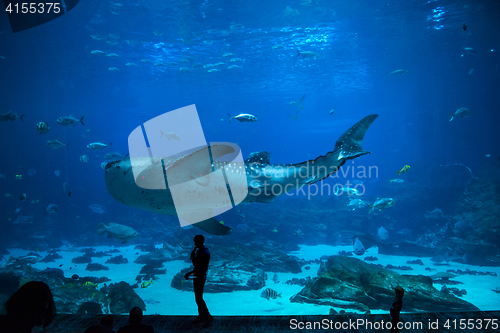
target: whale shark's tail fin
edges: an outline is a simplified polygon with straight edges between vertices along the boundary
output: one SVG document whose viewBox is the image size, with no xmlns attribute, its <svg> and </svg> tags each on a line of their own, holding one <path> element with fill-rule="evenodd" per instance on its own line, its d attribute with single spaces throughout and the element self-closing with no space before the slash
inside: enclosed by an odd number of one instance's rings
<svg viewBox="0 0 500 333">
<path fill-rule="evenodd" d="M 335 151 L 340 150 L 340 157 L 350 159 L 369 153 L 370 152 L 365 151 L 361 146 L 364 136 L 366 132 L 371 125 L 378 116 L 376 113 L 371 115 L 367 116 L 359 121 L 342 134 L 337 140 L 335 146 Z"/>
</svg>

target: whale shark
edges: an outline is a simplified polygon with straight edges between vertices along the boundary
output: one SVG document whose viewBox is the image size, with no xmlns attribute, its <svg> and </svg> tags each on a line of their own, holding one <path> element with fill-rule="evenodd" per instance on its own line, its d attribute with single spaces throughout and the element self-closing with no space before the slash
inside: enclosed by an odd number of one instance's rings
<svg viewBox="0 0 500 333">
<path fill-rule="evenodd" d="M 284 194 L 318 182 L 335 173 L 348 161 L 370 153 L 361 147 L 362 142 L 366 132 L 378 115 L 374 114 L 365 117 L 352 126 L 337 139 L 333 150 L 315 159 L 295 164 L 270 164 L 270 152 L 264 151 L 256 152 L 249 155 L 242 165 L 230 162 L 218 161 L 219 157 L 235 152 L 233 147 L 226 145 L 216 145 L 206 146 L 182 156 L 156 158 L 153 164 L 150 157 L 143 157 L 135 158 L 132 166 L 130 158 L 110 162 L 105 167 L 105 179 L 107 190 L 112 197 L 125 205 L 148 211 L 171 216 L 178 216 L 169 186 L 190 180 L 194 180 L 200 185 L 207 185 L 197 178 L 200 174 L 206 175 L 222 168 L 228 173 L 245 173 L 247 183 L 239 185 L 247 186 L 248 192 L 240 204 L 256 202 L 268 203 L 273 202 L 275 198 Z M 215 218 L 208 218 L 193 225 L 214 235 L 226 235 L 233 231 L 230 227 L 220 223 Z M 158 168 L 169 171 L 174 171 L 175 179 L 169 179 L 165 189 L 151 189 L 146 186 L 140 187 L 141 180 L 146 179 L 151 182 L 167 183 L 164 178 L 166 173 L 158 172 Z M 187 208 L 194 212 L 215 209 L 211 206 L 206 207 L 192 199 L 192 206 Z M 134 177 L 133 167 L 140 177 Z M 212 160 L 206 158 L 208 149 Z"/>
</svg>

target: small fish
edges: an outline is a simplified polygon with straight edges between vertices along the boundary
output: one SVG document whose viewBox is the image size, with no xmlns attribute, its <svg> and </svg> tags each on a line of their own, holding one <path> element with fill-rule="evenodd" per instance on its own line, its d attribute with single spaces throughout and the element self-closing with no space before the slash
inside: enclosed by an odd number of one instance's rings
<svg viewBox="0 0 500 333">
<path fill-rule="evenodd" d="M 461 118 L 467 117 L 470 115 L 470 111 L 466 108 L 465 107 L 461 107 L 455 111 L 455 113 L 450 112 L 451 116 L 450 122 L 455 118 L 453 117 L 458 116 Z"/>
<path fill-rule="evenodd" d="M 445 215 L 442 210 L 442 209 L 435 208 L 433 211 L 426 211 L 426 214 L 424 215 L 426 219 L 438 219 L 444 216 Z"/>
<path fill-rule="evenodd" d="M 408 73 L 410 71 L 402 69 L 399 69 L 388 73 L 388 75 L 393 76 L 402 76 Z"/>
<path fill-rule="evenodd" d="M 109 67 L 108 70 L 111 71 L 120 71 L 118 68 L 114 67 Z"/>
<path fill-rule="evenodd" d="M 56 213 L 58 210 L 58 205 L 54 204 L 49 204 L 44 210 L 44 216 L 45 214 L 45 213 L 52 214 Z"/>
<path fill-rule="evenodd" d="M 163 136 L 165 136 L 169 141 L 172 140 L 177 141 L 181 141 L 180 137 L 176 134 L 170 130 L 165 133 L 160 130 L 161 133 L 160 138 Z"/>
<path fill-rule="evenodd" d="M 463 31 L 466 31 L 467 30 L 467 26 L 464 22 L 462 26 Z"/>
<path fill-rule="evenodd" d="M 59 170 L 55 170 L 54 173 L 56 177 L 60 177 L 60 171 Z"/>
<path fill-rule="evenodd" d="M 126 63 L 126 66 L 133 67 L 137 67 L 138 65 L 134 63 L 128 62 L 130 63 Z"/>
<path fill-rule="evenodd" d="M 66 144 L 62 143 L 59 139 L 55 140 L 51 140 L 47 141 L 46 146 L 47 147 L 51 149 L 60 149 L 64 147 L 67 147 L 65 148 L 69 149 L 69 142 Z"/>
<path fill-rule="evenodd" d="M 87 163 L 89 161 L 89 157 L 87 155 L 84 155 L 80 156 L 80 161 L 84 163 Z"/>
<path fill-rule="evenodd" d="M 108 57 L 118 57 L 118 54 L 114 53 L 109 53 L 105 55 Z"/>
<path fill-rule="evenodd" d="M 191 73 L 193 71 L 192 68 L 186 67 L 181 67 L 178 69 L 182 72 L 184 72 Z"/>
<path fill-rule="evenodd" d="M 226 68 L 228 69 L 230 69 L 243 68 L 237 65 L 232 65 L 228 67 Z"/>
<path fill-rule="evenodd" d="M 331 115 L 335 112 L 336 108 L 335 107 L 329 111 L 330 116 Z"/>
<path fill-rule="evenodd" d="M 227 53 L 223 54 L 223 57 L 234 56 L 234 54 L 232 53 Z"/>
<path fill-rule="evenodd" d="M 297 49 L 297 56 L 302 56 L 304 60 L 304 58 L 314 58 L 318 56 L 319 55 L 315 53 L 310 51 L 304 51 L 302 52 Z"/>
<path fill-rule="evenodd" d="M 363 255 L 365 252 L 366 251 L 364 246 L 358 238 L 356 236 L 353 246 L 353 252 L 357 255 Z"/>
<path fill-rule="evenodd" d="M 335 195 L 339 196 L 345 193 L 349 196 L 361 196 L 362 194 L 355 188 L 351 188 L 346 186 L 340 185 L 336 185 L 335 188 Z"/>
<path fill-rule="evenodd" d="M 220 70 L 216 69 L 211 69 L 207 71 L 209 72 L 208 73 L 214 72 L 218 72 Z"/>
<path fill-rule="evenodd" d="M 472 54 L 477 54 L 477 52 L 471 47 L 464 47 L 464 49 L 467 53 Z"/>
<path fill-rule="evenodd" d="M 20 199 L 21 201 L 25 201 L 27 197 L 26 194 L 27 193 L 23 193 L 20 195 Z"/>
<path fill-rule="evenodd" d="M 273 281 L 275 284 L 280 283 L 280 279 L 278 275 L 275 273 L 273 277 Z"/>
<path fill-rule="evenodd" d="M 82 125 L 84 125 L 83 120 L 84 116 L 83 116 L 79 119 L 76 118 L 72 116 L 67 116 L 69 117 L 62 117 L 58 118 L 56 122 L 61 125 L 66 127 L 70 125 L 73 125 L 74 128 L 78 122 L 82 123 Z"/>
<path fill-rule="evenodd" d="M 151 281 L 147 282 L 149 281 L 145 281 L 141 283 L 140 287 L 142 288 L 146 288 L 152 284 L 153 284 L 153 280 L 151 278 Z"/>
<path fill-rule="evenodd" d="M 114 161 L 123 159 L 127 156 L 125 156 L 117 152 L 113 152 L 105 155 L 104 158 L 107 161 Z"/>
<path fill-rule="evenodd" d="M 18 119 L 19 119 L 24 122 L 22 118 L 26 115 L 24 114 L 18 117 L 18 114 L 9 110 L 9 112 L 5 113 L 0 115 L 0 121 L 14 121 Z"/>
<path fill-rule="evenodd" d="M 111 143 L 108 145 L 105 144 L 100 142 L 93 142 L 95 143 L 90 143 L 87 147 L 87 149 L 94 150 L 102 150 L 106 148 L 111 146 L 112 143 Z"/>
<path fill-rule="evenodd" d="M 397 171 L 400 176 L 403 173 L 405 173 L 409 171 L 410 167 L 409 165 L 405 165 L 400 171 Z"/>
<path fill-rule="evenodd" d="M 228 114 L 230 118 L 229 123 L 230 123 L 232 119 L 236 119 L 237 120 L 241 123 L 242 122 L 253 122 L 257 121 L 257 119 L 254 115 L 248 114 L 240 114 L 234 117 L 232 117 L 228 112 Z"/>
<path fill-rule="evenodd" d="M 243 59 L 237 58 L 233 58 L 229 60 L 231 61 L 229 62 L 237 62 L 246 61 Z"/>
<path fill-rule="evenodd" d="M 69 195 L 67 196 L 71 196 L 71 187 L 68 181 L 65 181 L 62 186 L 63 193 Z"/>
<path fill-rule="evenodd" d="M 50 131 L 50 128 L 47 122 L 39 122 L 37 125 L 37 131 L 41 134 L 39 135 L 46 134 Z"/>
<path fill-rule="evenodd" d="M 390 183 L 403 183 L 404 181 L 403 179 L 398 178 L 390 180 Z"/>
<path fill-rule="evenodd" d="M 104 52 L 100 50 L 94 50 L 89 53 L 93 54 L 103 54 Z"/>
<path fill-rule="evenodd" d="M 278 297 L 282 298 L 281 294 L 274 290 L 270 288 L 267 288 L 261 293 L 261 297 L 265 298 L 269 301 L 272 297 L 272 299 L 276 299 Z"/>
<path fill-rule="evenodd" d="M 363 208 L 369 207 L 369 204 L 364 201 L 360 199 L 351 199 L 347 207 L 349 210 L 353 210 Z"/>
<path fill-rule="evenodd" d="M 275 45 L 271 48 L 274 49 L 279 49 L 284 48 L 285 45 L 281 44 L 276 44 L 278 45 Z"/>
<path fill-rule="evenodd" d="M 455 228 L 463 232 L 472 232 L 473 230 L 473 228 L 471 224 L 463 220 L 462 221 L 456 222 L 454 226 L 455 226 Z"/>
<path fill-rule="evenodd" d="M 92 287 L 97 289 L 98 285 L 99 284 L 92 283 L 94 282 L 86 281 L 83 285 L 84 287 L 88 287 L 88 288 Z"/>
<path fill-rule="evenodd" d="M 378 236 L 381 240 L 385 240 L 389 237 L 389 233 L 388 232 L 385 228 L 381 226 L 378 230 Z"/>
<path fill-rule="evenodd" d="M 374 208 L 379 210 L 380 211 L 385 208 L 394 206 L 395 204 L 395 203 L 394 199 L 390 198 L 384 198 L 380 199 L 377 199 L 374 203 L 373 205 L 369 205 L 370 208 L 369 213 L 371 213 L 372 212 Z"/>
</svg>

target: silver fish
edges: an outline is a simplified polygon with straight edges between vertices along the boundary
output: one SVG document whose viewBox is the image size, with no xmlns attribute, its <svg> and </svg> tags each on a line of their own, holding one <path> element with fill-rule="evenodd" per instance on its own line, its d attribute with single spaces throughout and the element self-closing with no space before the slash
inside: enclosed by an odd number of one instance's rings
<svg viewBox="0 0 500 333">
<path fill-rule="evenodd" d="M 9 110 L 9 112 L 5 113 L 0 115 L 0 121 L 14 121 L 18 119 L 20 119 L 22 122 L 23 120 L 23 116 L 24 118 L 25 114 L 18 116 L 18 114 Z"/>
<path fill-rule="evenodd" d="M 57 139 L 58 140 L 51 140 L 47 141 L 46 146 L 47 147 L 51 149 L 60 149 L 64 147 L 67 147 L 65 148 L 69 149 L 69 142 L 66 144 L 62 143 L 61 141 Z"/>
<path fill-rule="evenodd" d="M 253 122 L 257 121 L 257 119 L 254 115 L 248 114 L 240 114 L 234 117 L 232 117 L 228 112 L 228 114 L 230 118 L 229 123 L 230 123 L 232 119 L 236 119 L 237 120 L 241 123 L 242 122 Z"/>
<path fill-rule="evenodd" d="M 76 118 L 72 116 L 67 116 L 69 117 L 62 117 L 58 118 L 56 122 L 61 125 L 66 127 L 72 125 L 73 125 L 74 128 L 78 122 L 82 123 L 82 125 L 84 125 L 83 120 L 84 116 L 83 116 L 79 119 Z"/>
<path fill-rule="evenodd" d="M 402 76 L 408 73 L 408 70 L 400 69 L 393 71 L 388 73 L 388 75 L 393 76 Z"/>
<path fill-rule="evenodd" d="M 275 273 L 273 277 L 273 280 L 275 284 L 280 283 L 280 279 L 278 275 Z"/>
<path fill-rule="evenodd" d="M 50 204 L 45 208 L 44 213 L 45 215 L 45 213 L 52 214 L 56 213 L 58 210 L 58 205 L 54 204 Z"/>
<path fill-rule="evenodd" d="M 104 158 L 107 161 L 113 161 L 120 160 L 125 158 L 125 156 L 117 152 L 113 152 L 105 155 Z"/>
<path fill-rule="evenodd" d="M 90 143 L 87 147 L 87 149 L 94 150 L 102 150 L 110 146 L 111 146 L 112 143 L 111 143 L 108 145 L 105 144 L 100 142 L 93 142 L 95 143 Z"/>
<path fill-rule="evenodd" d="M 319 55 L 311 51 L 302 51 L 302 52 L 297 49 L 297 56 L 302 56 L 304 58 L 314 58 L 318 56 Z"/>
</svg>

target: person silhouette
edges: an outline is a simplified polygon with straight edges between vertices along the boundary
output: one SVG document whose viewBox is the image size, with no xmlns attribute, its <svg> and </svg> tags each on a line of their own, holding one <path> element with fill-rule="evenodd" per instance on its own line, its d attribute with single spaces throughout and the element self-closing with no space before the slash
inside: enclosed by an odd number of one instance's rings
<svg viewBox="0 0 500 333">
<path fill-rule="evenodd" d="M 139 307 L 135 307 L 130 310 L 129 317 L 129 323 L 125 326 L 118 329 L 117 333 L 154 333 L 154 328 L 150 325 L 141 324 L 143 317 L 143 311 Z"/>
<path fill-rule="evenodd" d="M 399 333 L 399 328 L 396 326 L 399 322 L 399 318 L 400 312 L 402 309 L 402 298 L 404 294 L 404 290 L 401 286 L 397 286 L 394 290 L 396 295 L 394 300 L 390 309 L 390 312 L 392 319 L 391 333 Z"/>
<path fill-rule="evenodd" d="M 106 315 L 100 319 L 100 324 L 98 325 L 91 326 L 84 331 L 84 333 L 111 333 L 116 332 L 113 329 L 114 321 L 114 317 L 111 315 Z"/>
<path fill-rule="evenodd" d="M 0 332 L 5 333 L 30 333 L 35 326 L 43 326 L 44 330 L 52 322 L 56 314 L 56 309 L 54 299 L 49 287 L 46 283 L 39 281 L 29 281 L 22 286 L 9 298 L 5 304 L 6 315 L 0 316 Z"/>
<path fill-rule="evenodd" d="M 191 253 L 190 259 L 193 263 L 194 269 L 184 275 L 185 279 L 193 278 L 193 283 L 196 303 L 198 307 L 198 317 L 193 322 L 195 325 L 204 323 L 204 328 L 209 327 L 213 321 L 213 318 L 210 313 L 203 298 L 203 292 L 210 259 L 210 252 L 204 245 L 205 238 L 201 235 L 196 235 L 194 238 L 195 247 Z"/>
</svg>

